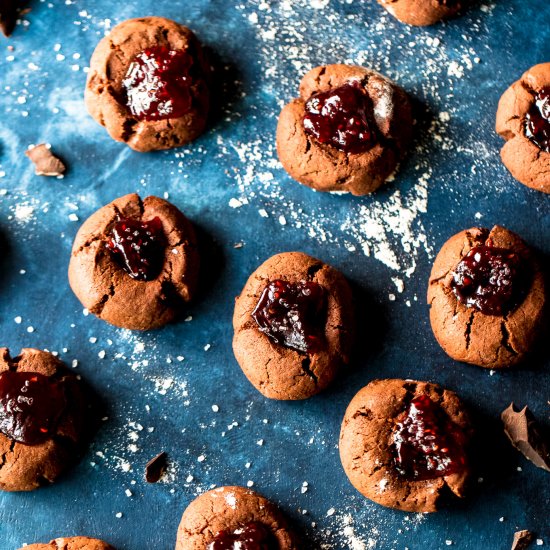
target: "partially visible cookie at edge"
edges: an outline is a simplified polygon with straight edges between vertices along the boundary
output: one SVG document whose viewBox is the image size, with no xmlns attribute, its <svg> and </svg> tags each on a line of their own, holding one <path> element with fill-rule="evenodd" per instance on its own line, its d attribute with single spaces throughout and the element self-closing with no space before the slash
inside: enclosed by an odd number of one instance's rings
<svg viewBox="0 0 550 550">
<path fill-rule="evenodd" d="M 339 446 L 341 461 L 346 474 L 354 487 L 367 498 L 383 506 L 409 512 L 434 512 L 452 502 L 453 498 L 465 496 L 471 475 L 470 454 L 470 443 L 473 433 L 470 418 L 464 406 L 455 393 L 431 383 L 411 380 L 388 379 L 373 381 L 357 393 L 348 406 L 342 423 Z M 414 446 L 414 440 L 423 434 L 430 434 L 429 438 L 418 442 L 419 446 Z M 429 457 L 423 454 L 426 449 L 432 450 Z M 436 419 L 432 423 L 430 416 Z"/>
<path fill-rule="evenodd" d="M 91 58 L 85 93 L 85 102 L 90 115 L 106 129 L 114 140 L 123 142 L 136 151 L 144 152 L 179 147 L 197 138 L 206 128 L 210 103 L 209 83 L 211 70 L 199 41 L 190 29 L 174 21 L 160 17 L 144 17 L 125 21 L 114 27 L 110 33 L 100 41 Z"/>
<path fill-rule="evenodd" d="M 37 543 L 28 545 L 18 550 L 115 550 L 112 546 L 98 539 L 94 539 L 86 537 L 82 537 L 67 537 L 57 538 L 47 543 Z"/>
<path fill-rule="evenodd" d="M 432 329 L 437 340 L 446 353 L 455 360 L 493 369 L 509 367 L 522 362 L 535 345 L 537 338 L 544 327 L 547 313 L 547 292 L 545 288 L 545 277 L 532 251 L 516 234 L 500 226 L 495 226 L 491 229 L 473 228 L 462 231 L 449 239 L 442 247 L 436 258 L 430 275 L 427 298 L 430 306 L 430 318 Z M 497 284 L 494 289 L 501 288 L 504 292 L 501 297 L 511 299 L 509 304 L 504 303 L 502 312 L 485 313 L 477 307 L 459 299 L 455 282 L 465 278 L 457 273 L 457 267 L 466 258 L 475 265 L 476 250 L 481 253 L 480 259 L 483 264 L 483 250 L 505 259 L 503 266 L 495 265 L 482 274 L 480 280 L 486 280 L 492 275 L 497 278 L 503 277 L 511 280 L 511 285 Z M 479 296 L 485 295 L 484 301 L 492 299 L 489 285 L 476 291 L 477 282 L 473 280 L 471 272 L 468 276 L 472 290 L 472 302 Z M 507 288 L 513 293 L 507 294 Z"/>
<path fill-rule="evenodd" d="M 189 505 L 183 514 L 178 530 L 175 550 L 206 550 L 214 541 L 238 543 L 240 534 L 253 530 L 256 538 L 267 547 L 279 550 L 296 550 L 300 548 L 296 536 L 282 513 L 274 504 L 254 491 L 238 486 L 228 486 L 214 489 L 199 496 Z"/>
<path fill-rule="evenodd" d="M 0 468 L 0 491 L 30 491 L 52 483 L 79 458 L 84 444 L 88 440 L 90 424 L 88 404 L 83 387 L 75 375 L 66 369 L 62 362 L 50 353 L 32 348 L 22 349 L 17 357 L 11 357 L 7 348 L 0 348 L 0 454 L 3 458 Z M 14 408 L 14 398 L 18 404 Z"/>
<path fill-rule="evenodd" d="M 305 399 L 321 391 L 327 387 L 350 358 L 355 329 L 352 292 L 344 276 L 334 268 L 315 258 L 298 252 L 276 254 L 267 260 L 252 273 L 236 301 L 233 319 L 234 334 L 233 348 L 236 359 L 250 382 L 266 397 L 281 400 Z M 269 311 L 274 314 L 269 320 Z"/>
<path fill-rule="evenodd" d="M 69 280 L 72 290 L 87 310 L 113 325 L 132 330 L 148 330 L 160 327 L 175 319 L 192 298 L 197 284 L 199 265 L 199 255 L 193 226 L 177 207 L 163 199 L 152 196 L 142 199 L 135 193 L 118 198 L 101 208 L 86 220 L 75 237 L 69 268 Z M 139 254 L 134 254 L 135 248 L 129 238 L 140 239 Z M 125 258 L 130 256 L 131 261 L 129 266 Z"/>
<path fill-rule="evenodd" d="M 506 142 L 501 150 L 501 160 L 515 179 L 529 187 L 550 194 L 550 62 L 533 66 L 506 90 L 499 101 L 496 119 L 496 131 Z"/>
<path fill-rule="evenodd" d="M 469 3 L 469 0 L 377 0 L 390 14 L 400 21 L 407 24 L 415 26 L 426 26 L 431 25 L 454 16 L 464 7 Z"/>
<path fill-rule="evenodd" d="M 317 67 L 308 72 L 300 82 L 300 96 L 284 106 L 280 114 L 277 129 L 277 152 L 282 165 L 292 178 L 305 185 L 319 191 L 350 192 L 355 195 L 365 195 L 373 192 L 392 176 L 405 153 L 411 140 L 413 123 L 410 103 L 406 92 L 386 77 L 371 69 L 358 66 L 336 64 Z"/>
</svg>

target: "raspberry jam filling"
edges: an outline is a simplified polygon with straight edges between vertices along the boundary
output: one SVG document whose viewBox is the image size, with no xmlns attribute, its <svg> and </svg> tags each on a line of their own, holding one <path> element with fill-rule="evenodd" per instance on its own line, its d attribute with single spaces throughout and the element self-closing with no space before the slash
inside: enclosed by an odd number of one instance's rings
<svg viewBox="0 0 550 550">
<path fill-rule="evenodd" d="M 276 280 L 269 283 L 264 290 L 252 314 L 261 331 L 277 343 L 289 348 L 308 353 L 318 352 L 324 345 L 323 330 L 326 314 L 326 293 L 323 287 L 314 282 L 306 282 L 292 283 L 281 280 Z"/>
<path fill-rule="evenodd" d="M 434 479 L 452 474 L 461 471 L 467 462 L 463 449 L 465 440 L 463 432 L 451 421 L 440 407 L 426 395 L 420 395 L 412 400 L 409 409 L 398 418 L 393 434 L 393 443 L 395 451 L 395 463 L 397 471 L 404 477 L 411 480 L 425 480 Z"/>
<path fill-rule="evenodd" d="M 232 532 L 224 531 L 220 531 L 212 542 L 207 545 L 206 550 L 276 550 L 278 547 L 271 532 L 262 524 L 257 522 L 252 522 L 241 528 L 237 529 Z"/>
<path fill-rule="evenodd" d="M 518 305 L 523 297 L 526 285 L 522 271 L 522 263 L 520 257 L 510 250 L 486 245 L 480 245 L 471 249 L 456 266 L 452 275 L 451 287 L 459 301 L 469 307 L 474 307 L 481 312 L 487 315 L 505 315 Z"/>
<path fill-rule="evenodd" d="M 192 104 L 191 84 L 192 80 L 190 73 L 193 62 L 193 58 L 184 50 L 171 50 L 164 46 L 157 46 L 145 50 L 136 55 L 130 65 L 122 82 L 126 97 L 126 104 L 133 116 L 140 120 L 153 121 L 181 117 L 190 111 Z"/>
<path fill-rule="evenodd" d="M 62 383 L 40 373 L 5 371 L 0 374 L 0 432 L 12 440 L 31 446 L 40 444 L 49 439 L 55 432 L 58 422 L 66 407 L 66 397 Z"/>
<path fill-rule="evenodd" d="M 358 82 L 353 81 L 340 87 L 324 92 L 313 94 L 305 105 L 305 112 L 303 123 L 306 134 L 314 137 L 318 142 L 330 145 L 346 153 L 359 153 L 364 152 L 372 147 L 376 141 L 372 120 L 372 106 L 370 100 Z"/>
<path fill-rule="evenodd" d="M 156 217 L 148 221 L 141 221 L 131 218 L 121 218 L 112 227 L 110 239 L 105 244 L 123 268 L 132 278 L 143 281 L 148 281 L 157 277 L 163 265 L 165 240 L 161 219 Z"/>
<path fill-rule="evenodd" d="M 540 90 L 535 96 L 535 100 L 527 114 L 525 120 L 525 136 L 529 139 L 544 152 L 550 152 L 550 86 Z"/>
</svg>

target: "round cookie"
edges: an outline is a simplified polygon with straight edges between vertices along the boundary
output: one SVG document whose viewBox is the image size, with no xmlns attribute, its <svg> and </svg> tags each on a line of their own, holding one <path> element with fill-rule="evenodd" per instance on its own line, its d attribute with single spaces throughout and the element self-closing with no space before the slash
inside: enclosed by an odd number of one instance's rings
<svg viewBox="0 0 550 550">
<path fill-rule="evenodd" d="M 305 75 L 300 84 L 300 97 L 287 104 L 280 113 L 277 130 L 277 149 L 279 158 L 286 171 L 297 181 L 319 191 L 331 191 L 350 192 L 355 195 L 364 195 L 375 191 L 393 174 L 410 141 L 412 133 L 412 120 L 411 107 L 406 93 L 389 79 L 370 69 L 358 66 L 335 64 L 314 68 Z"/>
<path fill-rule="evenodd" d="M 468 0 L 377 0 L 390 14 L 400 21 L 407 24 L 417 26 L 427 26 L 449 18 L 457 14 L 468 2 Z"/>
<path fill-rule="evenodd" d="M 247 529 L 255 529 L 257 539 L 275 550 L 295 550 L 299 548 L 296 537 L 289 527 L 286 519 L 275 505 L 257 493 L 239 486 L 229 486 L 214 489 L 199 496 L 188 506 L 183 515 L 179 526 L 175 550 L 208 550 L 218 548 L 222 538 L 232 542 L 232 536 L 237 530 L 237 534 Z"/>
<path fill-rule="evenodd" d="M 305 399 L 323 390 L 329 385 L 343 365 L 349 362 L 354 332 L 353 300 L 350 287 L 341 273 L 319 260 L 299 252 L 280 253 L 266 260 L 249 278 L 236 302 L 233 319 L 234 334 L 233 348 L 236 359 L 250 382 L 265 396 L 272 399 L 289 400 Z"/>
<path fill-rule="evenodd" d="M 150 196 L 143 200 L 136 194 L 130 194 L 119 198 L 95 212 L 82 226 L 75 237 L 69 268 L 69 278 L 70 286 L 85 308 L 102 319 L 116 326 L 133 330 L 147 330 L 160 327 L 173 320 L 192 297 L 197 283 L 199 258 L 193 226 L 175 206 L 161 198 Z M 139 232 L 138 240 L 141 244 L 129 241 L 135 231 Z M 129 267 L 125 258 L 131 258 L 133 267 Z M 126 246 L 119 245 L 121 239 L 125 239 Z M 138 258 L 135 253 L 135 246 L 139 247 Z"/>
<path fill-rule="evenodd" d="M 491 230 L 479 228 L 465 230 L 451 237 L 443 246 L 437 256 L 430 275 L 428 293 L 431 326 L 437 340 L 446 353 L 455 360 L 493 369 L 508 367 L 521 362 L 532 348 L 540 331 L 544 326 L 546 295 L 544 277 L 530 250 L 518 236 L 503 227 L 495 226 Z M 500 296 L 509 299 L 501 311 L 496 307 L 491 308 L 493 296 L 488 288 L 475 287 L 475 282 L 468 287 L 474 292 L 466 301 L 463 287 L 456 286 L 464 277 L 459 266 L 464 258 L 472 258 L 469 252 L 485 248 L 490 251 L 495 248 L 512 254 L 511 258 L 517 265 L 511 265 L 487 271 L 483 278 L 505 276 L 508 271 L 513 273 L 512 284 L 504 286 L 498 281 L 499 289 L 511 288 L 511 295 L 501 291 Z M 476 306 L 470 302 L 480 299 L 484 300 Z"/>
<path fill-rule="evenodd" d="M 123 142 L 136 151 L 144 152 L 179 147 L 197 138 L 205 130 L 209 109 L 209 95 L 208 83 L 210 70 L 199 42 L 191 30 L 184 26 L 163 17 L 145 17 L 125 21 L 114 27 L 110 33 L 99 42 L 91 58 L 85 93 L 85 102 L 90 115 L 105 128 L 114 140 Z"/>
<path fill-rule="evenodd" d="M 47 543 L 42 544 L 40 543 L 32 544 L 18 550 L 115 550 L 112 546 L 100 540 L 86 537 L 64 537 L 62 538 L 58 538 Z"/>
<path fill-rule="evenodd" d="M 550 62 L 533 66 L 507 89 L 500 99 L 496 117 L 496 132 L 507 141 L 501 149 L 501 159 L 514 178 L 529 187 L 550 194 Z"/>
<path fill-rule="evenodd" d="M 86 400 L 80 384 L 76 377 L 64 367 L 63 363 L 50 353 L 30 348 L 23 349 L 18 357 L 11 358 L 7 348 L 0 348 L 0 454 L 3 458 L 0 470 L 0 491 L 31 491 L 43 485 L 51 483 L 76 460 L 86 436 Z"/>
<path fill-rule="evenodd" d="M 342 424 L 339 447 L 342 464 L 346 474 L 354 487 L 367 498 L 384 506 L 410 512 L 434 512 L 444 505 L 449 497 L 463 497 L 470 474 L 468 450 L 472 432 L 468 415 L 456 394 L 431 383 L 409 380 L 388 379 L 373 381 L 357 393 L 348 406 Z M 435 435 L 435 439 L 422 439 L 422 432 Z"/>
</svg>

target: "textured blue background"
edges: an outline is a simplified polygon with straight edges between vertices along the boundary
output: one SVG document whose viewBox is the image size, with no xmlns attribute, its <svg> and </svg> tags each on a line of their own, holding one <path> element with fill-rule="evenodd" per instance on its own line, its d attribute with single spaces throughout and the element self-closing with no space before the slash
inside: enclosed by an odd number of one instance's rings
<svg viewBox="0 0 550 550">
<path fill-rule="evenodd" d="M 550 477 L 502 444 L 498 415 L 511 401 L 529 405 L 544 422 L 549 422 L 550 374 L 547 356 L 512 372 L 494 373 L 452 362 L 438 347 L 430 331 L 424 293 L 433 254 L 449 236 L 466 227 L 499 223 L 517 232 L 543 253 L 549 254 L 550 199 L 515 182 L 498 160 L 500 140 L 493 130 L 497 100 L 505 88 L 532 64 L 550 60 L 549 32 L 550 6 L 547 0 L 482 2 L 461 18 L 427 29 L 410 29 L 394 21 L 372 0 L 240 1 L 213 0 L 112 2 L 107 0 L 35 1 L 10 41 L 0 39 L 0 263 L 0 343 L 16 354 L 22 346 L 56 350 L 103 397 L 107 418 L 80 464 L 54 486 L 28 494 L 0 494 L 0 550 L 10 550 L 55 536 L 85 534 L 104 538 L 121 550 L 172 549 L 181 512 L 195 495 L 213 485 L 255 483 L 253 487 L 280 504 L 311 542 L 311 548 L 411 548 L 508 549 L 515 529 L 530 528 L 549 546 Z M 340 423 L 350 397 L 370 380 L 382 377 L 410 377 L 435 381 L 460 393 L 493 435 L 475 492 L 464 504 L 428 517 L 384 509 L 361 498 L 348 482 L 340 466 L 337 445 Z M 230 349 L 232 304 L 250 272 L 272 253 L 300 249 L 337 266 L 354 282 L 360 298 L 362 345 L 352 368 L 328 391 L 304 403 L 268 402 L 251 387 L 236 364 Z M 80 223 L 100 206 L 125 193 L 168 195 L 202 230 L 210 255 L 204 274 L 210 286 L 189 310 L 192 319 L 149 334 L 131 334 L 86 315 L 68 287 L 66 272 L 72 241 Z M 314 64 L 345 61 L 374 66 L 398 80 L 419 103 L 418 143 L 394 180 L 372 198 L 320 195 L 293 183 L 274 159 L 274 133 L 279 106 L 295 95 L 300 76 Z M 160 14 L 188 24 L 212 51 L 224 81 L 221 113 L 206 135 L 184 150 L 139 155 L 112 141 L 86 113 L 82 101 L 87 61 L 104 31 L 125 18 Z M 32 143 L 49 142 L 70 167 L 65 179 L 38 178 L 23 152 Z M 150 486 L 143 481 L 144 463 L 162 449 L 170 453 L 171 469 L 165 482 Z"/>
</svg>

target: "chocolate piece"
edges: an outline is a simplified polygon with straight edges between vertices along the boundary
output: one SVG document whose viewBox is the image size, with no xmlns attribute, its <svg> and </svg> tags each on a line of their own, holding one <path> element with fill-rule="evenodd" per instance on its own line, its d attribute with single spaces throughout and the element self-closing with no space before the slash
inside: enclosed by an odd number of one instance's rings
<svg viewBox="0 0 550 550">
<path fill-rule="evenodd" d="M 35 165 L 35 175 L 54 176 L 59 176 L 63 174 L 66 168 L 59 158 L 53 155 L 53 154 L 46 144 L 40 144 L 24 152 Z"/>
<path fill-rule="evenodd" d="M 166 452 L 161 452 L 147 463 L 145 469 L 145 478 L 148 483 L 155 483 L 159 481 L 163 475 L 166 470 L 167 466 L 167 456 Z"/>
<path fill-rule="evenodd" d="M 527 549 L 534 539 L 534 534 L 527 530 L 522 530 L 515 533 L 512 545 L 511 550 L 523 550 Z"/>
<path fill-rule="evenodd" d="M 536 420 L 526 405 L 520 412 L 515 410 L 514 402 L 509 407 L 502 412 L 501 417 L 504 424 L 504 429 L 506 434 L 514 446 L 528 459 L 538 467 L 550 472 L 550 437 L 547 431 Z"/>
<path fill-rule="evenodd" d="M 17 18 L 17 8 L 15 0 L 0 0 L 0 29 L 6 37 L 10 36 L 14 30 Z"/>
</svg>

